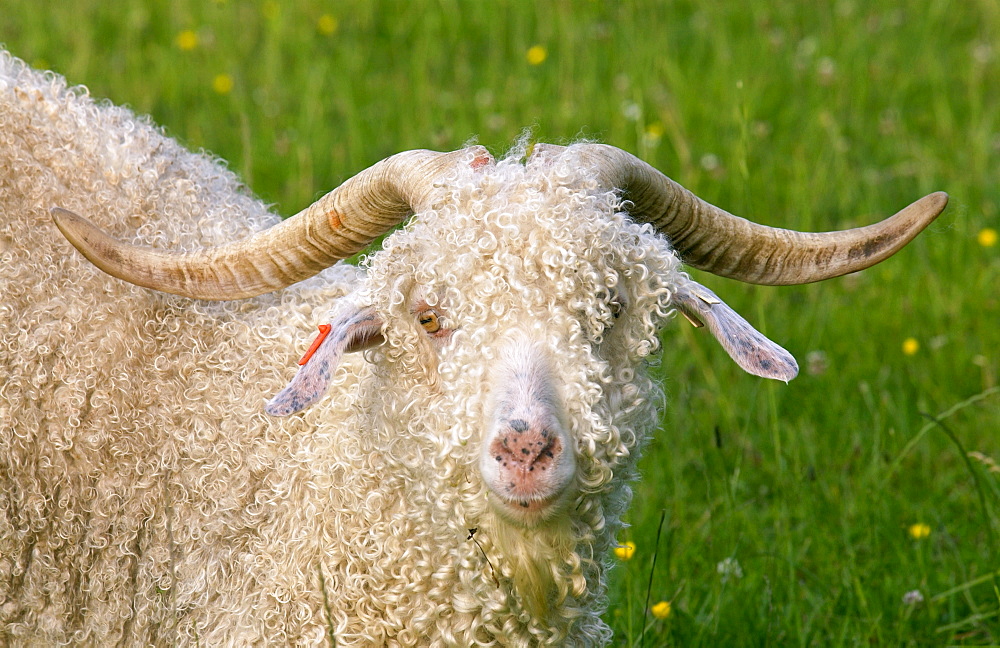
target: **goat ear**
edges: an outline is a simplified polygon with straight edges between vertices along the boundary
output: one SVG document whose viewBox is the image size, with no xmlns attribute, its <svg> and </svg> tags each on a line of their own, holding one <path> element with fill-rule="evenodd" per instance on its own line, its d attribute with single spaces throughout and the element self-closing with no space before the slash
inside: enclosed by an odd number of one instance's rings
<svg viewBox="0 0 1000 648">
<path fill-rule="evenodd" d="M 679 289 L 673 299 L 674 306 L 697 328 L 706 323 L 710 331 L 734 361 L 743 369 L 753 375 L 787 382 L 798 374 L 798 366 L 791 354 L 756 330 L 744 319 L 721 300 L 714 292 L 694 281 L 690 281 Z"/>
<path fill-rule="evenodd" d="M 272 416 L 286 416 L 300 411 L 320 400 L 325 393 L 343 354 L 366 349 L 385 341 L 381 332 L 382 320 L 371 307 L 363 308 L 352 308 L 340 314 L 330 324 L 321 326 L 319 336 L 299 363 L 301 367 L 289 384 L 266 405 L 265 411 Z"/>
</svg>

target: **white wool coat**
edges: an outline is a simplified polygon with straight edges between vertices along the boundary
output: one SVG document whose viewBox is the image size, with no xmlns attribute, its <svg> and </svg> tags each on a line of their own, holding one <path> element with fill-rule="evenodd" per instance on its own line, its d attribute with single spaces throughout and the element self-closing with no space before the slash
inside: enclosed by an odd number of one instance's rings
<svg viewBox="0 0 1000 648">
<path fill-rule="evenodd" d="M 644 369 L 683 273 L 666 240 L 625 217 L 615 193 L 601 192 L 570 150 L 554 159 L 523 165 L 514 156 L 486 169 L 460 168 L 439 187 L 433 210 L 417 215 L 360 269 L 342 263 L 284 291 L 238 302 L 199 302 L 135 287 L 96 271 L 59 235 L 48 213 L 54 205 L 80 212 L 120 239 L 166 248 L 189 249 L 234 240 L 279 221 L 218 160 L 186 151 L 151 124 L 0 52 L 0 643 L 15 645 L 259 645 L 456 646 L 604 645 L 612 638 L 604 621 L 606 569 L 641 446 L 655 427 L 661 394 Z M 496 343 L 515 333 L 532 335 L 551 355 L 577 463 L 574 499 L 562 517 L 537 529 L 518 528 L 492 513 L 477 466 Z M 375 308 L 385 322 L 385 344 L 341 362 L 326 398 L 301 414 L 278 420 L 263 413 L 263 404 L 286 384 L 314 331 L 344 299 Z M 438 307 L 453 334 L 445 346 L 430 345 L 410 312 L 418 298 Z"/>
</svg>

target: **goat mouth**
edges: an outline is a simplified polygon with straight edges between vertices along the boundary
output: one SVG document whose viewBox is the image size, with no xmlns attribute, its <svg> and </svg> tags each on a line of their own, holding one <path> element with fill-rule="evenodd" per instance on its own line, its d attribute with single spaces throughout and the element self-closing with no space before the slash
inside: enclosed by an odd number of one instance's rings
<svg viewBox="0 0 1000 648">
<path fill-rule="evenodd" d="M 504 518 L 516 523 L 529 526 L 550 519 L 562 511 L 568 498 L 566 490 L 546 495 L 535 494 L 531 495 L 510 493 L 502 494 L 490 488 L 490 499 L 495 510 Z"/>
</svg>

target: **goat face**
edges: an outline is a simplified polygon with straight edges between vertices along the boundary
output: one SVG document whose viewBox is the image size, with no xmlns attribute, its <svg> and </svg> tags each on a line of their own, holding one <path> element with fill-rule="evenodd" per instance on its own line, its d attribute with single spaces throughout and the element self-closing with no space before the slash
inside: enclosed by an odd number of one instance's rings
<svg viewBox="0 0 1000 648">
<path fill-rule="evenodd" d="M 425 404 L 451 412 L 452 438 L 467 440 L 472 447 L 467 458 L 489 506 L 503 522 L 523 527 L 545 526 L 580 509 L 585 498 L 610 494 L 618 474 L 630 475 L 638 444 L 656 421 L 655 408 L 661 393 L 645 375 L 644 361 L 658 346 L 657 332 L 671 308 L 672 288 L 682 277 L 678 262 L 665 239 L 621 213 L 617 195 L 588 188 L 568 168 L 505 163 L 461 174 L 444 184 L 433 211 L 417 214 L 408 226 L 386 239 L 383 251 L 369 258 L 367 285 L 358 299 L 382 314 L 387 338 L 399 337 L 396 345 L 430 355 L 431 379 L 437 381 L 439 402 Z M 424 304 L 448 337 L 419 345 L 414 339 L 428 334 L 414 318 L 414 303 Z M 601 518 L 604 504 L 597 501 L 584 507 Z"/>
</svg>

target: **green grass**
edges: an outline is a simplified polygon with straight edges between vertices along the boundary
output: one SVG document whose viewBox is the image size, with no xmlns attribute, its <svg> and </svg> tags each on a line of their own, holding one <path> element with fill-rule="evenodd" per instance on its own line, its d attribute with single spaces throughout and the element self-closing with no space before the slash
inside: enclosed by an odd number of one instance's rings
<svg viewBox="0 0 1000 648">
<path fill-rule="evenodd" d="M 290 215 L 352 174 L 391 153 L 412 148 L 456 149 L 474 138 L 499 154 L 528 126 L 539 140 L 565 142 L 587 136 L 633 151 L 698 194 L 739 214 L 770 224 L 818 231 L 873 221 L 936 189 L 953 196 L 946 215 L 894 259 L 860 275 L 804 287 L 762 288 L 701 276 L 736 309 L 799 357 L 804 371 L 791 385 L 769 384 L 741 373 L 705 335 L 680 322 L 666 330 L 661 370 L 670 401 L 658 434 L 647 450 L 626 534 L 639 549 L 612 577 L 610 621 L 622 646 L 652 646 L 919 646 L 1000 644 L 999 566 L 1000 476 L 980 460 L 967 461 L 962 449 L 1000 461 L 1000 247 L 976 242 L 983 228 L 1000 229 L 1000 5 L 990 0 L 882 3 L 714 2 L 343 2 L 253 3 L 194 0 L 112 3 L 82 0 L 43 10 L 32 0 L 5 0 L 0 17 L 0 42 L 33 65 L 54 69 L 95 94 L 147 114 L 192 148 L 205 148 L 229 161 L 257 193 Z M 644 608 L 651 575 L 650 603 L 671 600 L 671 616 L 655 620 Z M 545 61 L 532 66 L 526 52 L 536 44 L 546 48 Z M 193 30 L 198 44 L 186 52 L 177 43 L 183 31 Z M 929 536 L 914 540 L 908 530 L 916 522 L 930 526 Z M 233 81 L 228 94 L 212 89 L 218 74 Z M 718 566 L 728 559 L 743 572 L 723 577 Z M 904 605 L 903 594 L 919 589 L 923 603 Z M 336 19 L 333 34 L 319 29 L 324 14 Z M 905 338 L 918 341 L 916 354 L 902 353 Z M 653 546 L 663 510 L 667 514 L 658 546 Z M 939 425 L 931 419 L 953 408 Z"/>
</svg>

